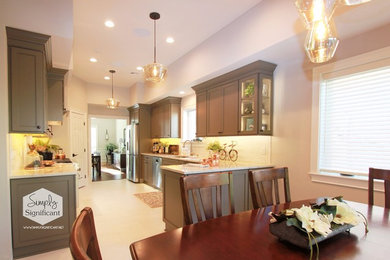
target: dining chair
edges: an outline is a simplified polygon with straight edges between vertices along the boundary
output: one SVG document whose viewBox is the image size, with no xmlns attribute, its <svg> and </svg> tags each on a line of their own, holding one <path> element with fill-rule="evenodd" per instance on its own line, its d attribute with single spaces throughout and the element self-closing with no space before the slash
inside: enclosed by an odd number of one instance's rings
<svg viewBox="0 0 390 260">
<path fill-rule="evenodd" d="M 231 172 L 217 172 L 219 173 L 200 174 L 184 176 L 180 177 L 180 185 L 182 202 L 185 224 L 187 225 L 230 214 L 234 214 L 234 208 L 230 183 L 230 178 Z"/>
<path fill-rule="evenodd" d="M 70 236 L 70 248 L 72 256 L 76 260 L 100 260 L 102 259 L 97 237 L 92 209 L 86 206 L 80 213 L 73 224 L 72 230 Z"/>
<path fill-rule="evenodd" d="M 288 167 L 283 167 L 281 168 L 274 168 L 254 170 L 249 171 L 249 179 L 250 189 L 253 205 L 255 209 L 272 205 L 278 204 L 280 203 L 279 194 L 279 189 L 278 180 L 282 179 L 284 183 L 285 202 L 291 202 L 288 173 Z"/>
<path fill-rule="evenodd" d="M 385 199 L 385 208 L 390 208 L 390 170 L 373 168 L 369 168 L 369 185 L 368 189 L 369 197 L 369 205 L 373 205 L 374 203 L 374 179 L 379 179 L 384 181 Z"/>
</svg>

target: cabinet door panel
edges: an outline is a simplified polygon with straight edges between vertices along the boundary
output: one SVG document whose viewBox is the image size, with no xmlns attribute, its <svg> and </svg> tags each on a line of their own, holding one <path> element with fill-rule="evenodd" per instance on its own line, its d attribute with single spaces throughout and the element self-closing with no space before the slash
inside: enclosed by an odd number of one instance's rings
<svg viewBox="0 0 390 260">
<path fill-rule="evenodd" d="M 208 95 L 207 104 L 208 104 L 207 109 L 208 118 L 207 125 L 207 135 L 210 136 L 214 136 L 221 135 L 223 132 L 223 88 L 222 89 L 221 87 L 210 90 L 207 95 Z"/>
<path fill-rule="evenodd" d="M 181 136 L 181 130 L 180 132 L 181 126 L 180 128 L 181 122 L 181 117 L 180 119 L 181 111 L 181 105 L 179 104 L 172 104 L 170 107 L 170 115 L 169 119 L 170 127 L 170 136 L 168 137 L 175 138 L 180 138 Z"/>
<path fill-rule="evenodd" d="M 10 132 L 43 132 L 45 129 L 44 106 L 44 86 L 44 58 L 41 52 L 14 47 L 12 47 L 10 54 L 10 90 L 11 120 Z"/>
<path fill-rule="evenodd" d="M 152 130 L 151 128 L 152 138 L 156 138 L 161 137 L 161 118 L 160 120 L 161 113 L 161 109 L 160 107 L 156 107 L 152 109 L 152 117 L 151 115 L 152 120 L 151 124 Z"/>
<path fill-rule="evenodd" d="M 160 114 L 160 118 L 158 119 L 160 123 L 160 136 L 163 137 L 169 138 L 171 136 L 170 131 L 171 133 L 171 126 L 170 121 L 171 123 L 170 112 L 170 106 L 169 104 L 165 104 L 160 107 L 161 111 Z"/>
<path fill-rule="evenodd" d="M 206 92 L 202 92 L 204 93 L 197 94 L 196 99 L 196 136 L 199 137 L 206 136 L 207 122 L 207 96 Z"/>
<path fill-rule="evenodd" d="M 240 134 L 247 135 L 258 134 L 258 74 L 254 74 L 254 75 L 244 78 L 239 81 L 240 99 L 239 109 L 240 119 Z"/>
<path fill-rule="evenodd" d="M 238 120 L 239 112 L 238 114 L 239 107 L 238 103 L 239 95 L 238 82 L 233 82 L 223 87 L 223 135 L 238 135 Z"/>
</svg>

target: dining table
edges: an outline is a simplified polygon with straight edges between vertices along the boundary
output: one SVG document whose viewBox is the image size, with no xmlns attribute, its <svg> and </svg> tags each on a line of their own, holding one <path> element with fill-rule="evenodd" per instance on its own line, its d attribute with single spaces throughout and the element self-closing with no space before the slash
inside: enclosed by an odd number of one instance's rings
<svg viewBox="0 0 390 260">
<path fill-rule="evenodd" d="M 281 259 L 286 260 L 310 258 L 310 250 L 298 247 L 277 238 L 269 232 L 270 219 L 269 212 L 277 213 L 283 210 L 293 208 L 299 208 L 303 205 L 308 205 L 322 202 L 324 198 L 297 201 L 270 206 L 263 208 L 250 210 L 189 225 L 163 233 L 130 244 L 130 253 L 134 260 L 155 259 L 162 260 L 166 259 L 173 260 L 179 259 L 184 260 L 214 260 L 219 259 L 226 260 L 233 259 L 237 260 L 252 259 Z M 351 228 L 349 232 L 343 232 L 319 243 L 319 259 L 363 259 L 367 260 L 390 259 L 390 236 L 389 209 L 372 205 L 350 201 L 346 201 L 352 208 L 361 213 L 367 218 L 369 232 L 365 233 L 365 227 L 363 223 Z M 316 250 L 314 246 L 314 254 L 312 259 L 316 259 Z"/>
</svg>

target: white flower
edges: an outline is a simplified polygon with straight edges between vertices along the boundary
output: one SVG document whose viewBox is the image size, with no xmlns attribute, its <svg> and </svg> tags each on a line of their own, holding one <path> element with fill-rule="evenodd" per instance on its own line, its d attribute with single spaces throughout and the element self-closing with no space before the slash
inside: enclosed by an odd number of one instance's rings
<svg viewBox="0 0 390 260">
<path fill-rule="evenodd" d="M 336 214 L 333 219 L 334 223 L 343 225 L 344 224 L 350 224 L 355 226 L 359 224 L 362 220 L 357 212 L 346 204 L 346 203 L 338 201 L 337 199 L 333 199 L 331 200 L 327 200 L 327 205 L 332 206 L 336 206 Z"/>
<path fill-rule="evenodd" d="M 318 233 L 326 237 L 328 234 L 332 232 L 330 228 L 330 222 L 328 218 L 326 216 L 318 215 L 318 212 L 314 212 L 311 208 L 312 207 L 304 206 L 304 205 L 299 209 L 293 209 L 295 212 L 297 218 L 302 222 L 302 226 L 306 231 L 310 233 L 314 230 Z"/>
<path fill-rule="evenodd" d="M 277 220 L 273 215 L 273 212 L 269 212 L 268 214 L 270 217 L 270 223 L 274 223 L 278 221 Z"/>
</svg>

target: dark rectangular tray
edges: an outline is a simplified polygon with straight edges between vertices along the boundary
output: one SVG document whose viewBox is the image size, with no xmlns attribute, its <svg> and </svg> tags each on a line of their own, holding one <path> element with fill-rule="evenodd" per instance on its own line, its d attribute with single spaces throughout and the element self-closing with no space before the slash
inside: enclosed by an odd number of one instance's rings
<svg viewBox="0 0 390 260">
<path fill-rule="evenodd" d="M 286 219 L 285 221 L 273 223 L 269 224 L 269 231 L 281 240 L 286 241 L 299 247 L 307 249 L 310 249 L 311 246 L 315 245 L 314 239 L 311 239 L 311 245 L 310 245 L 307 233 L 300 230 L 293 226 L 287 226 Z M 343 232 L 348 231 L 354 225 L 347 224 L 343 225 L 332 225 L 332 232 L 325 237 L 313 231 L 313 235 L 315 236 L 317 243 L 323 241 Z"/>
</svg>

